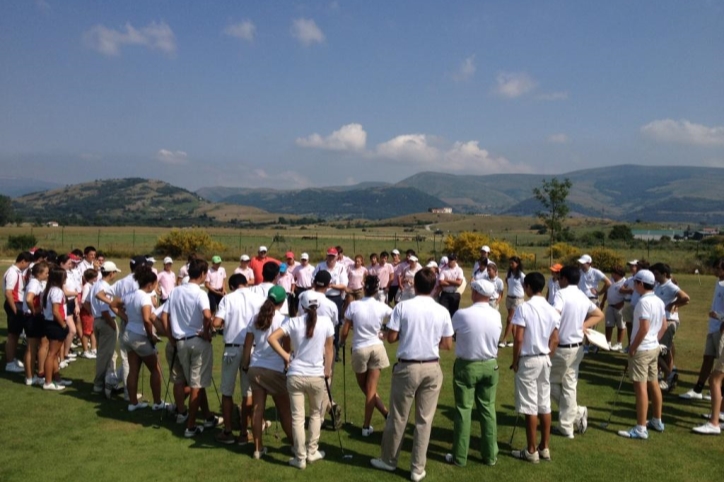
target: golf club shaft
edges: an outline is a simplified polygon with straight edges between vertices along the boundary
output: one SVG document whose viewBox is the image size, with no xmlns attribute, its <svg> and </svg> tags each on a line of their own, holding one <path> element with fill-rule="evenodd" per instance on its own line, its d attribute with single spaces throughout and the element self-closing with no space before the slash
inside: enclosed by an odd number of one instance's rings
<svg viewBox="0 0 724 482">
<path fill-rule="evenodd" d="M 516 430 L 519 420 L 520 416 L 520 412 L 517 412 L 516 415 L 515 423 L 511 435 L 509 443 L 510 446 L 512 446 L 512 444 Z"/>
<path fill-rule="evenodd" d="M 622 387 L 626 374 L 626 369 L 624 369 L 618 388 L 615 395 L 613 405 L 610 413 L 606 423 L 607 427 L 611 420 L 616 407 L 618 397 Z"/>
<path fill-rule="evenodd" d="M 343 355 L 342 353 L 343 373 L 343 393 L 344 415 L 344 421 L 347 425 L 347 415 L 346 392 L 346 347 L 344 343 L 342 346 Z"/>
<path fill-rule="evenodd" d="M 336 421 L 333 406 L 333 400 L 330 387 L 328 378 L 325 377 L 325 384 L 328 395 L 331 410 L 331 414 L 332 420 L 333 425 L 336 425 Z M 336 430 L 338 437 L 339 446 L 344 458 L 347 458 L 342 445 L 340 430 Z"/>
</svg>

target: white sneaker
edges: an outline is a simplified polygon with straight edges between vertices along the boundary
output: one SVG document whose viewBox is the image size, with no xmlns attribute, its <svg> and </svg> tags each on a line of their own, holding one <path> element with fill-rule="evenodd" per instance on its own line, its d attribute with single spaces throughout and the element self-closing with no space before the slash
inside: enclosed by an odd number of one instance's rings
<svg viewBox="0 0 724 482">
<path fill-rule="evenodd" d="M 699 434 L 708 435 L 720 435 L 721 431 L 720 426 L 713 425 L 708 421 L 706 424 L 693 428 L 692 431 Z"/>
<path fill-rule="evenodd" d="M 711 401 L 711 395 L 710 393 L 708 394 L 703 396 L 703 400 L 710 401 Z"/>
<path fill-rule="evenodd" d="M 289 459 L 289 465 L 297 468 L 301 470 L 305 469 L 306 467 L 306 460 L 300 459 L 296 458 L 298 457 L 294 457 Z"/>
<path fill-rule="evenodd" d="M 374 458 L 370 460 L 370 464 L 375 468 L 391 472 L 396 470 L 396 467 L 388 464 L 381 459 L 377 458 Z"/>
<path fill-rule="evenodd" d="M 68 367 L 69 365 L 68 361 L 63 360 L 59 365 L 59 369 L 64 369 Z"/>
<path fill-rule="evenodd" d="M 28 386 L 32 386 L 34 381 L 33 378 L 25 378 L 25 385 Z"/>
<path fill-rule="evenodd" d="M 318 450 L 313 454 L 308 454 L 306 460 L 309 463 L 313 463 L 320 460 L 324 459 L 325 455 L 326 455 L 324 451 Z"/>
<path fill-rule="evenodd" d="M 423 480 L 426 476 L 426 472 L 424 469 L 423 471 L 419 473 L 411 472 L 411 475 L 410 480 L 414 482 L 419 482 Z"/>
<path fill-rule="evenodd" d="M 611 348 L 612 351 L 621 352 L 623 351 L 623 348 L 622 343 L 615 343 Z"/>
<path fill-rule="evenodd" d="M 636 439 L 640 439 L 644 440 L 648 439 L 648 432 L 645 428 L 643 431 L 639 431 L 636 427 L 634 427 L 627 431 L 624 430 L 618 431 L 618 435 L 627 438 Z"/>
<path fill-rule="evenodd" d="M 128 407 L 129 412 L 132 412 L 137 410 L 146 408 L 148 407 L 148 403 L 144 402 L 139 402 L 134 405 L 135 404 L 129 404 Z"/>
<path fill-rule="evenodd" d="M 704 413 L 700 415 L 702 416 L 701 417 L 708 420 L 711 418 L 711 414 L 709 413 Z M 720 422 L 724 422 L 724 412 L 720 412 L 719 417 L 718 417 Z"/>
<path fill-rule="evenodd" d="M 14 362 L 7 363 L 5 369 L 6 372 L 17 373 L 22 373 L 24 372 L 24 368 L 19 366 L 16 361 L 12 361 Z"/>
<path fill-rule="evenodd" d="M 539 459 L 547 462 L 551 462 L 551 458 L 550 451 L 549 447 L 544 449 L 538 448 Z"/>
<path fill-rule="evenodd" d="M 75 353 L 71 352 L 70 351 L 66 357 L 66 359 L 76 360 L 77 356 Z"/>
<path fill-rule="evenodd" d="M 506 343 L 502 342 L 501 341 L 498 345 L 499 348 L 504 348 L 506 347 Z"/>
<path fill-rule="evenodd" d="M 371 435 L 374 431 L 373 425 L 372 427 L 371 425 L 366 428 L 362 428 L 362 435 L 363 437 L 367 437 Z"/>
<path fill-rule="evenodd" d="M 664 424 L 661 420 L 657 420 L 653 418 L 647 422 L 647 427 L 659 432 L 664 432 L 665 428 Z"/>
<path fill-rule="evenodd" d="M 157 404 L 155 402 L 152 406 L 152 411 L 157 411 L 167 409 L 165 410 L 171 411 L 175 410 L 175 405 L 171 403 L 168 403 L 164 401 L 162 401 Z"/>
<path fill-rule="evenodd" d="M 178 424 L 182 424 L 186 422 L 189 416 L 188 411 L 187 412 L 182 414 L 180 413 L 179 412 L 176 416 L 176 423 Z"/>
<path fill-rule="evenodd" d="M 257 460 L 261 459 L 262 456 L 267 454 L 267 447 L 263 447 L 261 451 L 254 451 L 253 456 L 253 458 Z"/>
<path fill-rule="evenodd" d="M 22 369 L 26 368 L 25 367 L 23 363 L 23 362 L 18 359 L 14 360 L 14 361 L 16 365 L 17 366 Z"/>
<path fill-rule="evenodd" d="M 184 433 L 184 437 L 187 438 L 192 438 L 199 434 L 203 433 L 205 427 L 201 426 L 197 426 L 192 429 L 187 428 Z"/>
<path fill-rule="evenodd" d="M 65 387 L 52 382 L 49 384 L 43 384 L 43 390 L 57 391 L 61 391 L 65 389 Z"/>
<path fill-rule="evenodd" d="M 97 349 L 91 349 L 90 351 L 92 355 L 98 356 L 97 355 Z"/>
<path fill-rule="evenodd" d="M 679 398 L 689 400 L 701 400 L 704 398 L 702 394 L 703 393 L 698 393 L 693 390 L 694 389 L 691 389 L 687 392 L 679 395 Z"/>
<path fill-rule="evenodd" d="M 84 351 L 80 356 L 81 358 L 88 359 L 95 359 L 98 357 L 90 351 Z"/>
<path fill-rule="evenodd" d="M 530 454 L 525 448 L 520 450 L 512 450 L 511 455 L 515 458 L 537 464 L 539 463 L 539 455 L 538 450 Z"/>
</svg>

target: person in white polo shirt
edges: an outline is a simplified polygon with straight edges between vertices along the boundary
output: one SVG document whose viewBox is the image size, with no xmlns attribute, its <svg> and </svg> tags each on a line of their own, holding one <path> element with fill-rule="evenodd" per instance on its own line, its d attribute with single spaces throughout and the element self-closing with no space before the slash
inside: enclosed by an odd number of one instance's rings
<svg viewBox="0 0 724 482">
<path fill-rule="evenodd" d="M 356 375 L 357 381 L 365 396 L 364 420 L 362 426 L 362 436 L 366 437 L 372 434 L 373 428 L 370 424 L 375 407 L 383 416 L 387 417 L 388 411 L 377 392 L 377 387 L 381 370 L 390 366 L 384 344 L 379 336 L 383 326 L 393 312 L 389 306 L 375 298 L 379 291 L 379 278 L 375 275 L 366 276 L 364 284 L 364 298 L 350 304 L 345 314 L 345 323 L 341 332 L 341 343 L 345 345 L 350 329 L 354 329 L 352 344 L 352 368 Z"/>
<path fill-rule="evenodd" d="M 489 279 L 487 269 L 489 261 L 490 250 L 489 246 L 485 245 L 480 248 L 480 255 L 479 259 L 475 262 L 472 273 L 471 280 L 472 281 L 479 279 Z"/>
<path fill-rule="evenodd" d="M 553 431 L 568 438 L 574 438 L 574 429 L 583 434 L 587 429 L 588 423 L 587 419 L 588 413 L 587 407 L 577 405 L 577 386 L 580 364 L 583 358 L 583 344 L 585 331 L 602 321 L 604 317 L 600 309 L 582 293 L 578 286 L 580 271 L 577 267 L 566 266 L 561 269 L 559 275 L 560 288 L 555 297 L 553 306 L 561 315 L 559 331 L 559 343 L 552 360 L 550 380 L 551 388 L 551 398 L 559 405 L 559 424 Z"/>
<path fill-rule="evenodd" d="M 447 257 L 449 261 L 447 266 L 441 269 L 438 278 L 441 291 L 439 298 L 440 304 L 447 309 L 452 317 L 459 308 L 461 295 L 457 291 L 464 281 L 464 276 L 462 268 L 457 263 L 457 257 L 454 252 Z"/>
<path fill-rule="evenodd" d="M 624 321 L 628 335 L 628 344 L 630 347 L 633 327 L 633 311 L 640 297 L 634 288 L 634 276 L 640 269 L 648 269 L 650 265 L 648 261 L 644 260 L 634 260 L 629 262 L 629 266 L 632 274 L 618 291 L 626 296 L 630 297 L 627 303 L 625 300 L 624 310 L 622 312 L 622 317 Z M 628 345 L 623 351 L 628 354 Z"/>
<path fill-rule="evenodd" d="M 496 294 L 496 288 L 489 280 L 480 279 L 471 281 L 471 290 L 472 306 L 457 311 L 452 318 L 452 324 L 455 334 L 455 357 L 453 387 L 455 401 L 453 449 L 452 453 L 446 455 L 446 461 L 462 467 L 466 465 L 468 456 L 473 408 L 474 407 L 481 426 L 481 438 L 480 449 L 483 463 L 491 466 L 496 464 L 498 452 L 497 437 L 496 396 L 499 374 L 497 359 L 498 351 L 497 344 L 502 331 L 501 314 L 490 306 L 490 298 Z"/>
<path fill-rule="evenodd" d="M 611 272 L 612 285 L 608 288 L 607 299 L 607 304 L 605 314 L 605 322 L 606 338 L 609 344 L 610 349 L 614 351 L 623 351 L 623 347 L 622 342 L 627 330 L 623 318 L 623 310 L 625 306 L 625 295 L 620 291 L 626 281 L 624 268 L 615 265 Z M 617 328 L 617 343 L 612 344 L 613 328 Z"/>
<path fill-rule="evenodd" d="M 293 306 L 289 307 L 291 313 L 295 315 L 298 313 L 299 302 L 299 298 L 302 293 L 312 288 L 314 268 L 309 262 L 309 255 L 305 251 L 300 258 L 300 263 L 296 263 L 292 271 L 295 285 L 294 300 Z"/>
<path fill-rule="evenodd" d="M 206 388 L 211 384 L 213 365 L 213 350 L 211 342 L 211 330 L 212 320 L 208 297 L 201 288 L 201 284 L 205 282 L 208 271 L 208 263 L 202 259 L 195 259 L 188 267 L 189 283 L 176 288 L 171 294 L 167 303 L 163 304 L 162 320 L 164 331 L 172 335 L 169 341 L 175 348 L 174 362 L 178 359 L 182 369 L 182 380 L 174 380 L 175 385 L 186 385 L 190 388 L 187 427 L 183 435 L 188 438 L 193 437 L 203 432 L 204 428 L 213 428 L 223 421 L 209 412 Z M 204 412 L 205 420 L 202 426 L 196 426 L 196 417 L 200 408 Z M 183 400 L 177 400 L 176 406 L 183 406 Z M 185 414 L 179 414 L 183 420 Z"/>
<path fill-rule="evenodd" d="M 20 360 L 15 358 L 15 354 L 17 349 L 19 338 L 24 328 L 24 319 L 22 311 L 22 306 L 25 289 L 25 280 L 24 273 L 29 267 L 33 257 L 29 252 L 22 252 L 16 258 L 15 263 L 8 268 L 3 277 L 3 290 L 5 295 L 4 308 L 7 318 L 7 326 L 8 336 L 5 344 L 6 362 L 5 372 L 22 373 L 24 370 L 24 366 Z"/>
<path fill-rule="evenodd" d="M 579 286 L 580 290 L 591 300 L 598 305 L 602 302 L 605 303 L 607 291 L 611 284 L 611 282 L 602 271 L 591 266 L 593 261 L 590 255 L 584 253 L 578 260 L 581 272 Z M 602 300 L 598 299 L 603 295 Z"/>
<path fill-rule="evenodd" d="M 499 310 L 505 287 L 503 280 L 498 276 L 498 268 L 495 262 L 488 260 L 487 271 L 488 275 L 487 279 L 495 286 L 496 290 L 495 295 L 491 297 L 490 304 L 495 310 Z"/>
<path fill-rule="evenodd" d="M 401 292 L 400 290 L 399 302 L 409 300 L 415 296 L 414 280 L 416 273 L 422 269 L 418 261 L 418 258 L 414 255 L 410 255 L 405 263 L 405 267 L 401 270 L 398 281 Z"/>
<path fill-rule="evenodd" d="M 236 267 L 233 274 L 240 274 L 244 275 L 247 281 L 247 285 L 251 286 L 255 285 L 254 272 L 249 265 L 250 257 L 246 254 L 242 254 L 240 257 L 240 262 L 238 267 Z"/>
<path fill-rule="evenodd" d="M 415 274 L 414 284 L 416 296 L 395 306 L 388 324 L 388 343 L 398 342 L 397 361 L 393 369 L 389 411 L 382 439 L 380 458 L 371 459 L 372 467 L 388 471 L 396 470 L 408 420 L 413 401 L 416 407 L 415 422 L 411 458 L 411 481 L 416 482 L 426 477 L 425 467 L 433 420 L 443 380 L 443 376 L 439 363 L 439 349 L 450 350 L 452 346 L 453 329 L 449 312 L 435 301 L 430 295 L 436 284 L 436 277 L 433 270 L 426 267 Z"/>
<path fill-rule="evenodd" d="M 513 346 L 513 342 L 506 342 L 512 331 L 513 326 L 512 321 L 517 307 L 524 303 L 525 299 L 525 292 L 523 284 L 525 275 L 521 258 L 517 256 L 512 256 L 509 261 L 509 268 L 507 273 L 505 282 L 507 287 L 506 305 L 507 313 L 506 324 L 504 333 L 499 343 L 499 347 Z"/>
<path fill-rule="evenodd" d="M 205 286 L 207 290 L 210 304 L 210 309 L 212 313 L 215 313 L 221 300 L 226 293 L 225 286 L 225 281 L 227 277 L 225 269 L 221 266 L 222 260 L 221 256 L 216 255 L 212 257 L 212 264 L 209 268 L 205 282 Z"/>
<path fill-rule="evenodd" d="M 314 272 L 315 276 L 319 271 L 328 271 L 331 276 L 331 281 L 326 293 L 326 297 L 336 305 L 340 316 L 343 312 L 344 295 L 346 291 L 348 283 L 347 267 L 338 260 L 338 252 L 336 248 L 332 247 L 327 250 L 326 256 L 326 260 L 318 264 Z M 335 361 L 341 361 L 339 354 L 339 325 L 341 318 L 335 321 L 337 324 L 335 330 Z"/>
<path fill-rule="evenodd" d="M 542 274 L 536 272 L 526 275 L 523 282 L 525 293 L 530 299 L 517 308 L 512 322 L 515 327 L 514 335 L 513 362 L 511 367 L 515 372 L 515 397 L 516 411 L 525 415 L 527 448 L 511 451 L 513 457 L 533 463 L 538 463 L 541 458 L 547 461 L 551 460 L 549 445 L 551 425 L 550 376 L 551 365 L 550 356 L 554 356 L 558 342 L 558 330 L 560 326 L 560 314 L 545 299 L 542 294 L 546 281 Z M 536 432 L 539 418 L 541 426 L 541 444 L 536 443 Z"/>
<path fill-rule="evenodd" d="M 215 329 L 223 326 L 224 348 L 221 371 L 222 417 L 226 420 L 231 420 L 232 412 L 234 407 L 233 398 L 238 376 L 240 377 L 242 398 L 241 405 L 241 431 L 239 439 L 243 444 L 248 441 L 247 423 L 251 417 L 252 393 L 247 375 L 241 370 L 244 344 L 248 326 L 257 314 L 265 301 L 264 297 L 246 288 L 246 283 L 241 284 L 241 274 L 233 274 L 229 281 L 230 287 L 233 291 L 222 298 L 213 322 Z M 217 435 L 216 440 L 223 444 L 234 444 L 237 440 L 233 435 L 230 423 L 224 425 L 224 430 Z"/>
<path fill-rule="evenodd" d="M 93 326 L 97 344 L 96 367 L 93 390 L 94 393 L 104 393 L 106 398 L 110 398 L 113 390 L 117 387 L 116 361 L 117 357 L 115 350 L 119 331 L 114 311 L 110 308 L 110 303 L 104 302 L 103 298 L 111 302 L 112 290 L 110 284 L 121 271 L 113 261 L 105 261 L 100 270 L 101 278 L 93 284 L 90 294 L 90 301 L 91 313 L 94 319 Z"/>
<path fill-rule="evenodd" d="M 627 431 L 619 431 L 618 434 L 623 437 L 637 439 L 648 439 L 648 427 L 660 432 L 664 432 L 664 425 L 662 421 L 662 408 L 663 402 L 662 395 L 657 378 L 658 373 L 657 362 L 660 350 L 659 340 L 666 328 L 666 319 L 664 303 L 653 292 L 655 278 L 651 271 L 642 269 L 638 271 L 634 277 L 635 289 L 639 294 L 640 298 L 634 310 L 634 319 L 631 344 L 628 355 L 628 365 L 636 399 L 636 409 L 637 421 L 636 426 Z M 647 423 L 647 414 L 650 397 L 652 408 L 652 417 Z"/>
<path fill-rule="evenodd" d="M 549 268 L 551 273 L 548 283 L 546 298 L 548 300 L 549 304 L 553 305 L 555 299 L 556 293 L 560 290 L 560 286 L 559 279 L 560 272 L 563 267 L 559 262 Z"/>
</svg>

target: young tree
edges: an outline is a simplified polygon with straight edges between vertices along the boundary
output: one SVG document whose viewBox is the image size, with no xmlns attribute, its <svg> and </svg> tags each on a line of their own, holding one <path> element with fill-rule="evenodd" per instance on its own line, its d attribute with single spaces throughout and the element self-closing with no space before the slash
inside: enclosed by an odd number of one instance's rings
<svg viewBox="0 0 724 482">
<path fill-rule="evenodd" d="M 563 223 L 569 212 L 569 208 L 566 202 L 567 197 L 572 186 L 571 181 L 567 178 L 560 182 L 557 178 L 553 178 L 549 181 L 543 180 L 541 187 L 537 187 L 533 189 L 534 196 L 541 204 L 543 209 L 535 213 L 547 227 L 550 235 L 550 244 L 552 245 L 561 239 L 563 228 Z"/>
<path fill-rule="evenodd" d="M 0 226 L 3 226 L 10 222 L 13 222 L 15 219 L 15 214 L 11 198 L 0 194 Z"/>
<path fill-rule="evenodd" d="M 612 226 L 611 230 L 608 237 L 612 240 L 619 240 L 627 242 L 631 242 L 634 238 L 633 234 L 629 226 L 624 224 Z"/>
</svg>

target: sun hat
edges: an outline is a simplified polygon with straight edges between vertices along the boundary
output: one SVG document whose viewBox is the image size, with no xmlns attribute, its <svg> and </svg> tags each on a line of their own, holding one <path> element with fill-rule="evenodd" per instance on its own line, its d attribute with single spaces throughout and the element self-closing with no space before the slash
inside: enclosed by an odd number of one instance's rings
<svg viewBox="0 0 724 482">
<path fill-rule="evenodd" d="M 117 268 L 116 264 L 112 261 L 105 261 L 101 267 L 101 271 L 107 273 L 116 272 L 120 274 L 121 270 Z"/>
<path fill-rule="evenodd" d="M 242 254 L 240 258 L 240 261 L 246 261 L 244 262 L 250 261 L 250 257 L 246 254 Z"/>
<path fill-rule="evenodd" d="M 163 261 L 164 265 L 169 264 L 173 264 L 173 259 L 170 257 L 165 257 Z"/>
<path fill-rule="evenodd" d="M 312 306 L 319 306 L 321 297 L 325 295 L 312 290 L 306 290 L 300 297 L 300 304 L 303 309 L 308 309 Z"/>
<path fill-rule="evenodd" d="M 634 277 L 634 281 L 639 281 L 645 284 L 653 285 L 655 284 L 655 280 L 654 276 L 652 272 L 646 269 L 638 270 Z"/>
<path fill-rule="evenodd" d="M 212 257 L 212 262 L 213 264 L 217 264 L 222 262 L 222 258 L 220 256 L 216 255 Z"/>
</svg>

